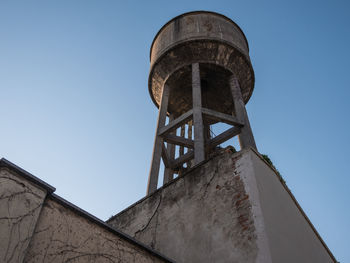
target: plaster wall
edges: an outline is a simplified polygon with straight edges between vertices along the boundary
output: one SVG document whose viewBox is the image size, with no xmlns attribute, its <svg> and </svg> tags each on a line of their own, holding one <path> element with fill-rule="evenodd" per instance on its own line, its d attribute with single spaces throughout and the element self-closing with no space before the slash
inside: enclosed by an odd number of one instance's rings
<svg viewBox="0 0 350 263">
<path fill-rule="evenodd" d="M 24 257 L 25 252 L 32 237 L 36 223 L 38 218 L 46 195 L 46 191 L 37 186 L 6 168 L 0 167 L 0 262 L 22 262 Z"/>
<path fill-rule="evenodd" d="M 86 218 L 81 216 L 52 199 L 48 199 L 44 205 L 32 240 L 25 258 L 25 262 L 94 262 L 133 262 L 137 263 L 160 262 L 165 262 L 142 249 L 130 243 L 97 225 Z"/>
<path fill-rule="evenodd" d="M 324 263 L 335 262 L 320 239 L 312 228 L 304 215 L 302 210 L 298 206 L 291 195 L 284 186 L 275 172 L 254 152 L 250 152 L 250 156 L 254 167 L 263 215 L 270 246 L 271 255 L 273 262 L 295 263 L 296 262 L 319 263 Z"/>
<path fill-rule="evenodd" d="M 107 223 L 123 231 L 144 243 L 179 262 L 234 262 L 315 263 L 332 262 L 336 261 L 303 212 L 291 194 L 283 184 L 274 170 L 253 149 L 247 149 L 236 153 L 224 152 L 210 160 L 194 168 L 186 174 L 165 185 L 153 194 L 141 200 L 112 218 Z"/>
<path fill-rule="evenodd" d="M 0 263 L 37 262 L 125 262 L 143 263 L 174 262 L 173 261 L 117 230 L 112 228 L 105 223 L 63 199 L 52 193 L 56 189 L 15 165 L 4 159 L 0 159 Z"/>
<path fill-rule="evenodd" d="M 228 151 L 199 166 L 187 174 L 181 177 L 112 218 L 108 223 L 166 255 L 178 262 L 270 262 L 268 258 L 264 261 L 257 261 L 262 258 L 259 254 L 265 251 L 260 247 L 263 233 L 258 231 L 252 210 L 252 203 L 250 199 L 250 194 L 245 187 L 244 179 L 242 177 L 242 167 L 236 167 L 237 159 L 242 158 L 242 153 L 233 154 Z"/>
</svg>

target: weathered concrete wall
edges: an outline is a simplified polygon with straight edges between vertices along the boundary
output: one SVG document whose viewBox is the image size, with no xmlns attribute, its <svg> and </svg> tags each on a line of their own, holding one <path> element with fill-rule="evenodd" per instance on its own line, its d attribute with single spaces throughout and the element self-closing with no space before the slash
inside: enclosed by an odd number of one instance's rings
<svg viewBox="0 0 350 263">
<path fill-rule="evenodd" d="M 24 179 L 17 174 L 12 172 L 6 168 L 0 168 L 0 262 L 22 262 L 23 260 L 24 254 L 31 238 L 46 195 L 46 191 Z"/>
<path fill-rule="evenodd" d="M 53 193 L 54 188 L 6 160 L 0 159 L 0 262 L 8 263 L 33 262 L 128 262 L 138 263 L 174 262 L 119 231 L 110 227 L 105 223 L 66 201 Z"/>
<path fill-rule="evenodd" d="M 140 262 L 144 263 L 149 262 L 164 262 L 142 249 L 128 242 L 81 216 L 54 200 L 48 200 L 44 205 L 39 221 L 25 259 L 25 262 L 108 262 Z"/>
<path fill-rule="evenodd" d="M 285 188 L 274 171 L 252 148 L 234 154 L 226 152 L 195 168 L 187 174 L 177 179 L 113 217 L 108 223 L 172 258 L 177 262 L 288 262 L 314 263 L 327 262 L 336 262 L 312 227 L 292 196 Z"/>
<path fill-rule="evenodd" d="M 140 202 L 122 212 L 112 219 L 108 223 L 147 244 L 178 262 L 254 262 L 261 257 L 258 253 L 265 252 L 260 248 L 263 232 L 257 232 L 251 207 L 252 203 L 240 173 L 241 169 L 235 166 L 238 158 L 242 157 L 240 153 L 233 154 L 226 153 L 198 167 L 188 174 L 174 181 Z"/>
<path fill-rule="evenodd" d="M 227 151 L 200 165 L 114 217 L 108 223 L 134 237 L 178 262 L 287 262 L 305 262 L 310 263 L 337 262 L 315 230 L 288 189 L 280 181 L 274 170 L 253 150 L 248 149 L 234 154 Z M 129 237 L 57 196 L 53 194 L 54 188 L 1 158 L 0 166 L 0 262 L 174 262 L 169 259 Z"/>
<path fill-rule="evenodd" d="M 265 227 L 267 232 L 270 245 L 271 254 L 273 262 L 295 263 L 296 262 L 321 263 L 336 262 L 327 249 L 323 242 L 313 228 L 297 203 L 293 200 L 294 198 L 283 185 L 274 171 L 265 163 L 261 159 L 256 153 L 250 151 L 250 154 L 257 180 L 261 205 L 265 221 Z"/>
</svg>

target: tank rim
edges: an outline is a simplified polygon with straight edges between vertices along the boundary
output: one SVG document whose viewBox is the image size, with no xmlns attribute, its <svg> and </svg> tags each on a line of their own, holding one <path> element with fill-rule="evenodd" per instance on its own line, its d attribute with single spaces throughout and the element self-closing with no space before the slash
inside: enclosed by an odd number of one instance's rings
<svg viewBox="0 0 350 263">
<path fill-rule="evenodd" d="M 155 41 L 159 35 L 164 29 L 167 25 L 168 25 L 173 21 L 181 17 L 182 17 L 193 14 L 198 14 L 205 13 L 215 15 L 224 18 L 233 24 L 239 29 L 242 34 L 247 45 L 248 52 L 249 54 L 249 44 L 247 39 L 243 31 L 238 24 L 233 21 L 233 20 L 222 14 L 216 12 L 203 10 L 196 10 L 198 11 L 194 11 L 186 12 L 175 17 L 170 20 L 163 25 L 159 30 L 155 36 L 151 44 L 150 51 L 150 60 L 151 62 L 152 52 L 153 46 Z"/>
</svg>

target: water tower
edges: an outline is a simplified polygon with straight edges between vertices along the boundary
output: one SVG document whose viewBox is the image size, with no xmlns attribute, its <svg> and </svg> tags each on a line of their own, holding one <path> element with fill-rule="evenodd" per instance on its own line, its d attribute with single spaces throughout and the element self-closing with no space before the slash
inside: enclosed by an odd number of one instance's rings
<svg viewBox="0 0 350 263">
<path fill-rule="evenodd" d="M 151 46 L 151 68 L 149 78 L 149 89 L 152 100 L 159 109 L 159 114 L 147 192 L 147 196 L 127 208 L 108 220 L 108 224 L 124 232 L 145 244 L 168 256 L 176 262 L 243 262 L 252 263 L 337 262 L 285 183 L 280 174 L 257 150 L 245 107 L 251 96 L 254 86 L 254 74 L 248 54 L 248 43 L 241 29 L 230 19 L 217 13 L 200 11 L 182 14 L 169 21 L 160 29 Z M 220 144 L 234 137 L 238 136 L 241 148 L 238 152 L 218 149 Z M 163 187 L 157 190 L 161 161 L 165 166 Z M 217 136 L 211 134 L 211 129 L 217 124 L 228 129 Z M 182 175 L 174 178 L 176 173 Z"/>
<path fill-rule="evenodd" d="M 254 88 L 254 72 L 250 61 L 248 43 L 244 34 L 237 24 L 230 19 L 220 14 L 204 11 L 197 11 L 183 14 L 172 19 L 161 28 L 155 37 L 151 46 L 150 55 L 151 64 L 148 84 L 150 95 L 154 103 L 159 109 L 157 126 L 147 191 L 148 195 L 157 189 L 161 159 L 165 167 L 163 183 L 166 183 L 173 179 L 174 174 L 184 168 L 196 165 L 208 158 L 218 145 L 230 139 L 235 136 L 239 137 L 241 149 L 249 147 L 257 149 L 249 122 L 245 107 L 251 96 Z M 210 126 L 220 122 L 233 126 L 217 136 L 211 136 Z M 178 145 L 178 154 L 174 152 Z"/>
</svg>

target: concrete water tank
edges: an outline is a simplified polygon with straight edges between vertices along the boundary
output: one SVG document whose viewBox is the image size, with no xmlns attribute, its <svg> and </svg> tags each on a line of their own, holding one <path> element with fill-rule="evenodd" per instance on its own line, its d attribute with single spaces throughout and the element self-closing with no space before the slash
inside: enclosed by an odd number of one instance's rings
<svg viewBox="0 0 350 263">
<path fill-rule="evenodd" d="M 168 110 L 175 117 L 180 115 L 192 108 L 191 81 L 191 64 L 196 62 L 200 63 L 200 72 L 202 92 L 202 103 L 204 107 L 227 114 L 233 114 L 233 103 L 228 81 L 229 76 L 233 73 L 239 81 L 244 102 L 247 103 L 251 96 L 254 86 L 254 73 L 249 56 L 249 49 L 247 39 L 238 25 L 224 15 L 206 11 L 197 11 L 183 14 L 172 19 L 161 28 L 155 37 L 151 46 L 150 55 L 151 65 L 149 77 L 149 89 L 150 95 L 155 105 L 159 107 L 161 96 L 162 88 L 165 83 L 170 86 L 170 94 Z"/>
</svg>

